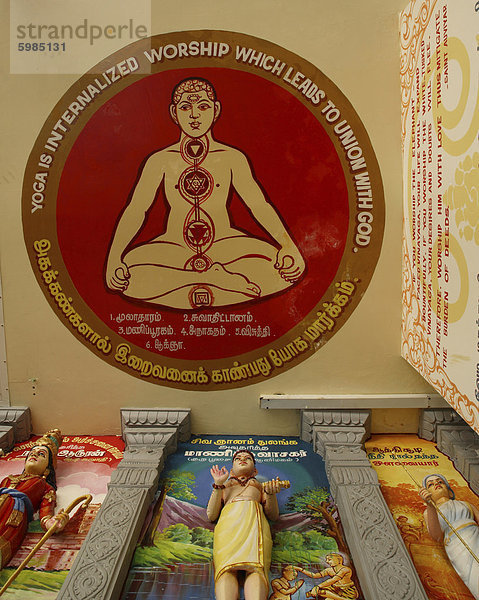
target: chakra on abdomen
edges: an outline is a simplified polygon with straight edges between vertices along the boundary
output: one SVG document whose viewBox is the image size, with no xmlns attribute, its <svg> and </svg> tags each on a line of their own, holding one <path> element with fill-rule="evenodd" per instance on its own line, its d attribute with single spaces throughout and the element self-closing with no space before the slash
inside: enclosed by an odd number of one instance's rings
<svg viewBox="0 0 479 600">
<path fill-rule="evenodd" d="M 213 243 L 215 230 L 213 221 L 208 213 L 201 206 L 210 196 L 214 188 L 214 181 L 212 176 L 207 170 L 200 166 L 208 154 L 208 138 L 203 139 L 184 138 L 180 146 L 180 154 L 184 161 L 190 165 L 180 174 L 177 187 L 182 198 L 192 205 L 185 218 L 183 229 L 183 237 L 186 244 L 195 254 L 185 262 L 184 268 L 200 272 L 206 271 L 213 263 L 206 253 Z"/>
<path fill-rule="evenodd" d="M 190 247 L 197 249 L 201 249 L 201 247 L 207 245 L 212 237 L 212 233 L 211 228 L 208 223 L 202 220 L 195 221 L 189 223 L 186 228 L 186 236 Z"/>
</svg>

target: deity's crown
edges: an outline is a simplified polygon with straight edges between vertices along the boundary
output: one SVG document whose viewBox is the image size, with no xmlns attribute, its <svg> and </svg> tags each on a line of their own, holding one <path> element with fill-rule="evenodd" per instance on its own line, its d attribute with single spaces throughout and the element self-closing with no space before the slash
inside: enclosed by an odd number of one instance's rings
<svg viewBox="0 0 479 600">
<path fill-rule="evenodd" d="M 60 429 L 51 429 L 35 442 L 33 447 L 41 446 L 48 447 L 51 452 L 54 467 L 56 467 L 58 450 L 62 442 L 63 438 Z"/>
</svg>

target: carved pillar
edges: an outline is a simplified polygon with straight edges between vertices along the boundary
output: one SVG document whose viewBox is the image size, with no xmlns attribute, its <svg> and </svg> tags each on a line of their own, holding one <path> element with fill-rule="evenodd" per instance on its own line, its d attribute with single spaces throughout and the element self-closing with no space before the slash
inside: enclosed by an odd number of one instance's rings
<svg viewBox="0 0 479 600">
<path fill-rule="evenodd" d="M 436 442 L 438 449 L 445 454 L 453 461 L 455 466 L 468 482 L 475 493 L 479 495 L 479 437 L 475 431 L 471 429 L 453 409 L 426 409 L 422 411 L 420 422 L 419 435 L 428 440 Z"/>
<path fill-rule="evenodd" d="M 29 438 L 32 432 L 30 410 L 28 407 L 6 407 L 0 409 L 0 451 L 6 452 L 10 450 L 15 443 L 23 442 Z"/>
<path fill-rule="evenodd" d="M 377 475 L 371 466 L 363 447 L 364 441 L 369 437 L 370 411 L 337 410 L 333 411 L 302 411 L 302 439 L 312 443 L 315 450 L 324 458 L 331 491 L 340 512 L 342 524 L 364 595 L 367 600 L 428 600 L 417 573 L 403 542 L 397 527 L 381 493 Z"/>
<path fill-rule="evenodd" d="M 121 413 L 123 434 L 126 444 L 124 456 L 108 485 L 108 492 L 71 569 L 58 595 L 56 600 L 118 600 L 125 580 L 139 534 L 149 506 L 154 497 L 165 457 L 176 450 L 177 441 L 187 440 L 189 436 L 189 411 L 124 409 Z"/>
</svg>

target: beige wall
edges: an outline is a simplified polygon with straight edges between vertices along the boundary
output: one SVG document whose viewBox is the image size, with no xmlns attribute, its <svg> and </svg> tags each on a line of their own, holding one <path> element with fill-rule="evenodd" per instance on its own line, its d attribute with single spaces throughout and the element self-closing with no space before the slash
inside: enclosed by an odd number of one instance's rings
<svg viewBox="0 0 479 600">
<path fill-rule="evenodd" d="M 401 175 L 398 15 L 406 0 L 341 0 L 335 3 L 324 0 L 243 0 L 239 2 L 212 0 L 160 1 L 153 8 L 152 33 L 194 29 L 221 29 L 242 32 L 272 41 L 310 61 L 331 78 L 352 103 L 368 131 L 381 168 L 386 197 L 386 220 L 384 244 L 378 266 L 365 296 L 345 325 L 319 352 L 292 370 L 261 383 L 236 390 L 199 393 L 180 391 L 143 382 L 104 363 L 78 342 L 50 309 L 33 275 L 24 246 L 21 219 L 21 190 L 23 171 L 30 151 L 41 126 L 58 99 L 77 77 L 61 75 L 42 76 L 8 75 L 8 34 L 1 37 L 2 88 L 8 92 L 2 112 L 2 147 L 0 181 L 2 195 L 1 258 L 10 395 L 12 405 L 31 405 L 35 432 L 54 425 L 67 432 L 118 433 L 120 406 L 192 407 L 194 432 L 269 433 L 296 434 L 299 417 L 295 411 L 260 411 L 258 401 L 261 394 L 285 393 L 300 394 L 423 393 L 432 390 L 400 356 L 401 296 L 401 239 L 402 205 Z M 418 412 L 413 411 L 375 411 L 374 431 L 415 430 Z M 3 0 L 3 21 L 8 22 L 8 4 Z"/>
</svg>

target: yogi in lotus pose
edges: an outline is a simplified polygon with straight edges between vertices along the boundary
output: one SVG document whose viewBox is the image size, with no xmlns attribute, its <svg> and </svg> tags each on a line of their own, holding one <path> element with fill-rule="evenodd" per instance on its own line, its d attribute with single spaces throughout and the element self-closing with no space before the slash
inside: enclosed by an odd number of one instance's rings
<svg viewBox="0 0 479 600">
<path fill-rule="evenodd" d="M 214 140 L 212 129 L 221 112 L 221 106 L 211 82 L 198 78 L 191 78 L 180 82 L 173 91 L 169 114 L 180 130 L 179 141 L 151 155 L 146 161 L 130 200 L 122 212 L 111 242 L 106 265 L 105 281 L 110 289 L 132 299 L 179 309 L 195 309 L 211 306 L 228 306 L 277 293 L 294 285 L 305 272 L 305 263 L 299 250 L 272 204 L 267 201 L 254 176 L 247 158 L 240 150 Z M 161 186 L 168 208 L 164 231 L 150 241 L 131 247 L 131 243 L 143 227 Z M 267 233 L 272 243 L 234 227 L 229 210 L 229 202 L 233 188 L 246 205 L 252 217 Z"/>
<path fill-rule="evenodd" d="M 268 519 L 275 520 L 280 516 L 276 495 L 282 487 L 286 487 L 290 484 L 277 479 L 261 484 L 255 478 L 257 473 L 254 455 L 246 450 L 239 450 L 233 457 L 233 465 L 230 474 L 225 466 L 220 469 L 217 465 L 212 467 L 213 489 L 207 508 L 207 515 L 210 521 L 218 520 L 214 532 L 213 554 L 215 574 L 215 591 L 217 600 L 236 600 L 239 596 L 239 585 L 244 579 L 244 588 L 245 600 L 267 600 L 269 585 L 268 575 L 271 559 L 272 539 Z"/>
</svg>

